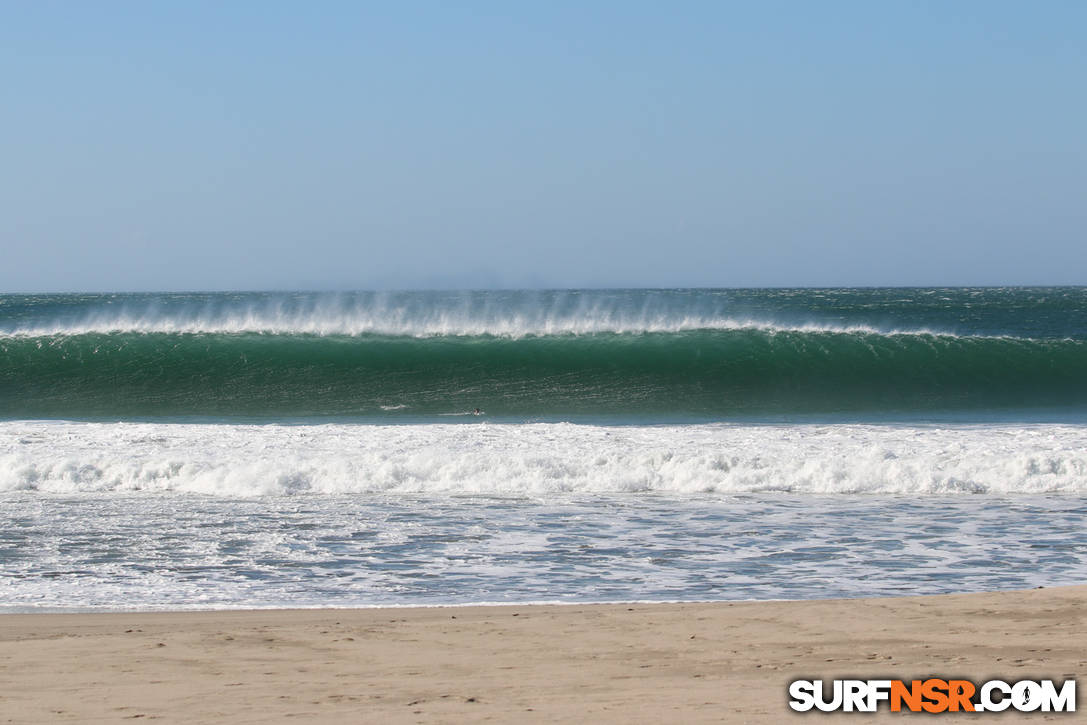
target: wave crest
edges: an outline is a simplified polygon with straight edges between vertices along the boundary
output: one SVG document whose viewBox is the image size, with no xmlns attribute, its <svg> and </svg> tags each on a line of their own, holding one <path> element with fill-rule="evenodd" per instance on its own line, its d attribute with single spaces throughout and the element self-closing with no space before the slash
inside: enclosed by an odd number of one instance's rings
<svg viewBox="0 0 1087 725">
<path fill-rule="evenodd" d="M 143 297 L 107 296 L 93 300 L 93 304 L 73 304 L 33 318 L 0 324 L 0 337 L 46 337 L 97 334 L 257 334 L 335 336 L 469 337 L 486 336 L 510 338 L 611 333 L 667 333 L 704 330 L 730 330 L 949 335 L 954 332 L 929 329 L 796 319 L 734 309 L 724 298 L 710 296 L 660 295 L 656 296 L 568 292 L 491 294 L 456 293 L 394 293 L 239 295 L 188 295 Z"/>
</svg>

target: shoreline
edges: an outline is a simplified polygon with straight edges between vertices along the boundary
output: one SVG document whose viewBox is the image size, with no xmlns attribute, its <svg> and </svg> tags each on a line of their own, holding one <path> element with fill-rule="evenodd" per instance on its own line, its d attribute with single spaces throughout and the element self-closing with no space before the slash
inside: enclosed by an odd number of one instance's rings
<svg viewBox="0 0 1087 725">
<path fill-rule="evenodd" d="M 13 613 L 0 615 L 0 711 L 9 722 L 66 722 L 152 718 L 167 722 L 340 722 L 363 719 L 393 722 L 558 721 L 647 722 L 664 718 L 686 722 L 771 722 L 791 716 L 786 693 L 789 680 L 813 678 L 955 676 L 972 680 L 1065 679 L 1087 673 L 1087 584 L 1031 590 L 879 598 L 732 602 L 463 605 L 350 609 L 276 609 L 62 613 Z M 1066 713 L 1035 713 L 1018 717 L 1069 719 Z"/>
<path fill-rule="evenodd" d="M 475 609 L 499 609 L 515 607 L 538 608 L 662 606 L 709 605 L 752 605 L 765 604 L 870 601 L 979 595 L 1023 593 L 1039 590 L 1072 589 L 1081 586 L 1087 588 L 1087 584 L 1047 584 L 1027 588 L 989 589 L 946 592 L 934 592 L 793 598 L 703 599 L 634 599 L 569 601 L 549 600 L 456 602 L 452 603 L 385 603 L 350 605 L 282 605 L 221 607 L 215 606 L 205 608 L 193 606 L 151 608 L 73 607 L 50 607 L 0 608 L 0 624 L 6 616 L 46 616 L 69 615 L 73 616 L 122 615 L 213 615 L 217 614 L 293 612 L 302 613 L 372 611 Z"/>
</svg>

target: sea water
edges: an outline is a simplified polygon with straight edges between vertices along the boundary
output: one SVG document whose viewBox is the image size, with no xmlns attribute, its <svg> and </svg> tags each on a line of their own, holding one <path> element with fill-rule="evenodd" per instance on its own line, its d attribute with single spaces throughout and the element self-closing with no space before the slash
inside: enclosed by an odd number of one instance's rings
<svg viewBox="0 0 1087 725">
<path fill-rule="evenodd" d="M 998 289 L 648 290 L 306 294 L 0 295 L 0 606 L 10 610 L 397 605 L 485 602 L 749 599 L 933 593 L 1076 583 L 1087 570 L 1087 291 L 1082 288 Z"/>
</svg>

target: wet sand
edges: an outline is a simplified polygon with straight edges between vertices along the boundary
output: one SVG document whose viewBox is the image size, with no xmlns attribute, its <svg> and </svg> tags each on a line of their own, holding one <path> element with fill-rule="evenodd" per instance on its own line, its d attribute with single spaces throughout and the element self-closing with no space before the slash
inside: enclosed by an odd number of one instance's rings
<svg viewBox="0 0 1087 725">
<path fill-rule="evenodd" d="M 142 613 L 0 615 L 0 723 L 152 721 L 185 723 L 348 722 L 410 723 L 415 722 L 775 722 L 792 716 L 823 721 L 869 721 L 871 715 L 795 715 L 787 706 L 787 682 L 798 678 L 959 676 L 970 680 L 1068 678 L 1087 672 L 1087 585 L 1014 592 L 899 598 L 779 602 Z M 1075 714 L 944 715 L 939 721 L 1081 720 L 1087 706 Z M 916 717 L 882 712 L 879 720 Z"/>
</svg>

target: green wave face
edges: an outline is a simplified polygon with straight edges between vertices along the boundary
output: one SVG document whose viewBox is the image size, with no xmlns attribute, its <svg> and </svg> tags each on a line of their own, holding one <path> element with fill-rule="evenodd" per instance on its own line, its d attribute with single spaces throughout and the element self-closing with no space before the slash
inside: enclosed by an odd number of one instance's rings
<svg viewBox="0 0 1087 725">
<path fill-rule="evenodd" d="M 1087 409 L 1087 344 L 1083 340 L 799 330 L 721 329 L 647 333 L 558 334 L 514 338 L 490 336 L 418 336 L 128 332 L 17 336 L 0 338 L 0 413 L 5 417 L 123 417 L 200 416 L 264 418 L 342 416 L 385 417 L 456 415 L 478 408 L 493 416 L 560 418 L 575 416 L 706 416 L 725 419 L 743 415 L 1057 407 Z"/>
</svg>

